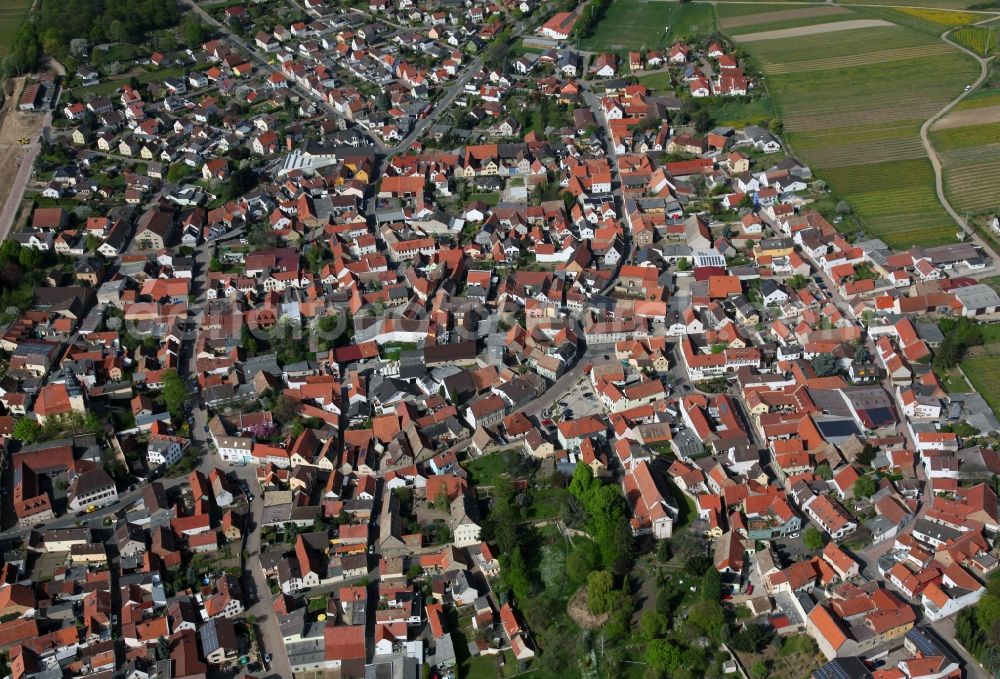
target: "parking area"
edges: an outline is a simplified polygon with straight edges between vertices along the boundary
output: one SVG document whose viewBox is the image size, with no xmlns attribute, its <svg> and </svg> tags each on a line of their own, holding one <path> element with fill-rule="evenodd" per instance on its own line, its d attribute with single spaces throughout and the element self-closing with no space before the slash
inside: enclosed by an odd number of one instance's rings
<svg viewBox="0 0 1000 679">
<path fill-rule="evenodd" d="M 588 379 L 582 377 L 578 382 L 574 383 L 567 392 L 558 399 L 548 408 L 540 413 L 540 419 L 545 426 L 548 420 L 552 421 L 553 425 L 566 420 L 579 418 L 585 416 L 602 412 L 602 405 L 596 396 Z"/>
<path fill-rule="evenodd" d="M 814 552 L 805 546 L 801 531 L 773 540 L 772 544 L 776 554 L 783 563 L 789 563 L 812 556 Z M 796 534 L 799 537 L 791 537 Z"/>
</svg>

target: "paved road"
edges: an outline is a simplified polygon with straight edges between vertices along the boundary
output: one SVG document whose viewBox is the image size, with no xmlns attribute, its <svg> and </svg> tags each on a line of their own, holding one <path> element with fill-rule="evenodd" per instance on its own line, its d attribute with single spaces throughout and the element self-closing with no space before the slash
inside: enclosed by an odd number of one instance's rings
<svg viewBox="0 0 1000 679">
<path fill-rule="evenodd" d="M 465 86 L 471 79 L 483 67 L 483 58 L 479 57 L 467 67 L 461 77 L 452 83 L 444 97 L 434 104 L 433 111 L 426 117 L 417 122 L 410 134 L 389 150 L 390 155 L 405 152 L 412 144 L 443 112 L 451 107 L 455 100 L 463 91 Z"/>
</svg>

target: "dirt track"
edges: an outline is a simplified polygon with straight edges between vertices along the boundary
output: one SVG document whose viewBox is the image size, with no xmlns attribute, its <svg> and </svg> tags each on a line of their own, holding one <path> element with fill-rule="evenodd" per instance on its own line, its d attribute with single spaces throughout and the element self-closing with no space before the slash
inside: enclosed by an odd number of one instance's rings
<svg viewBox="0 0 1000 679">
<path fill-rule="evenodd" d="M 720 19 L 720 26 L 725 29 L 743 27 L 773 22 L 852 13 L 848 9 L 837 6 L 820 6 L 806 8 L 783 10 Z"/>
<path fill-rule="evenodd" d="M 792 38 L 823 34 L 830 32 L 875 27 L 891 27 L 896 25 L 880 19 L 863 19 L 838 22 L 776 30 L 732 36 L 733 40 L 740 43 L 747 42 Z"/>
<path fill-rule="evenodd" d="M 1000 122 L 1000 106 L 988 106 L 978 108 L 957 110 L 949 112 L 942 118 L 932 126 L 932 130 L 939 130 Z"/>
</svg>

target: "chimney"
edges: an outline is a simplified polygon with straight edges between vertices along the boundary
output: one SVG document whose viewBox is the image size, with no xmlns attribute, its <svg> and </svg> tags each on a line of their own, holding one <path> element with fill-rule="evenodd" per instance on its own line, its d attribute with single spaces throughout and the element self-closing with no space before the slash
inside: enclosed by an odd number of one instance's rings
<svg viewBox="0 0 1000 679">
<path fill-rule="evenodd" d="M 290 152 L 293 150 L 293 139 L 292 135 L 288 134 L 285 138 L 286 146 L 286 150 Z"/>
</svg>

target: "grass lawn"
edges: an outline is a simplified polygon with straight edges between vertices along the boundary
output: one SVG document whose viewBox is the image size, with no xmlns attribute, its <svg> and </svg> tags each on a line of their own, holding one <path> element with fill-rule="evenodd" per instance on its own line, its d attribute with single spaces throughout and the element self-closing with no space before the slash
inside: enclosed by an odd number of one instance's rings
<svg viewBox="0 0 1000 679">
<path fill-rule="evenodd" d="M 89 98 L 114 94 L 117 90 L 130 82 L 132 76 L 125 76 L 117 79 L 104 81 L 96 85 L 72 89 L 73 96 L 78 100 L 85 101 Z M 183 77 L 187 71 L 181 66 L 150 71 L 134 76 L 140 84 L 158 83 L 169 77 Z"/>
<path fill-rule="evenodd" d="M 659 93 L 672 89 L 672 77 L 670 73 L 666 71 L 646 74 L 639 74 L 637 77 L 639 83 Z"/>
<path fill-rule="evenodd" d="M 383 357 L 392 360 L 398 359 L 401 352 L 405 350 L 417 349 L 417 344 L 411 343 L 395 342 L 397 343 L 389 343 L 382 346 L 381 350 Z"/>
<path fill-rule="evenodd" d="M 9 47 L 12 43 L 17 32 L 33 3 L 32 0 L 5 0 L 0 7 L 0 57 L 5 56 L 9 51 Z"/>
<path fill-rule="evenodd" d="M 866 229 L 895 248 L 952 242 L 956 228 L 933 193 L 933 170 L 918 137 L 920 125 L 973 81 L 979 69 L 973 60 L 934 36 L 904 25 L 849 30 L 789 39 L 745 43 L 743 47 L 767 75 L 767 89 L 783 121 L 787 139 L 793 152 L 814 169 L 837 197 L 845 199 L 853 206 L 856 217 Z M 913 21 L 925 21 L 917 16 L 899 15 Z"/>
<path fill-rule="evenodd" d="M 547 519 L 557 517 L 565 499 L 569 494 L 566 489 L 558 488 L 546 488 L 531 491 L 531 501 L 526 510 L 526 516 L 530 519 Z"/>
<path fill-rule="evenodd" d="M 668 47 L 674 40 L 699 37 L 712 33 L 715 29 L 715 16 L 713 7 L 708 4 L 679 4 L 671 2 L 624 0 L 615 0 L 609 8 L 591 36 L 579 41 L 579 48 L 588 51 L 623 51 L 631 49 L 649 50 Z"/>
<path fill-rule="evenodd" d="M 501 195 L 497 192 L 488 192 L 486 193 L 474 193 L 469 195 L 469 202 L 476 201 L 481 201 L 490 206 L 494 206 L 498 204 Z"/>
<path fill-rule="evenodd" d="M 1000 276 L 994 276 L 986 278 L 980 280 L 980 283 L 988 285 L 995 290 L 1000 291 Z"/>
<path fill-rule="evenodd" d="M 749 125 L 759 125 L 776 117 L 776 113 L 769 97 L 757 97 L 748 99 L 723 97 L 713 101 L 710 107 L 712 119 L 715 124 L 740 128 Z"/>
<path fill-rule="evenodd" d="M 461 676 L 465 679 L 498 679 L 497 664 L 501 654 L 497 655 L 482 655 L 470 658 L 467 663 L 466 670 Z M 517 661 L 512 652 L 508 650 L 503 652 L 504 663 L 501 677 L 511 677 L 517 675 Z"/>
<path fill-rule="evenodd" d="M 307 608 L 308 612 L 312 614 L 325 613 L 327 609 L 327 597 L 317 597 L 308 599 L 308 606 Z"/>
<path fill-rule="evenodd" d="M 509 469 L 502 453 L 493 453 L 476 458 L 468 460 L 463 464 L 468 473 L 468 481 L 470 486 L 483 485 L 489 486 L 493 485 L 498 477 Z"/>
<path fill-rule="evenodd" d="M 679 509 L 678 519 L 674 526 L 674 531 L 683 528 L 690 524 L 693 519 L 697 516 L 697 508 L 694 502 L 682 492 L 680 488 L 672 480 L 666 479 L 666 485 L 674 499 Z"/>
<path fill-rule="evenodd" d="M 967 381 L 958 370 L 954 370 L 947 374 L 942 381 L 946 389 L 950 393 L 962 393 L 970 391 L 970 386 Z"/>
<path fill-rule="evenodd" d="M 965 359 L 961 364 L 963 370 L 968 377 L 976 391 L 987 401 L 995 413 L 1000 413 L 1000 355 L 985 355 Z"/>
</svg>

